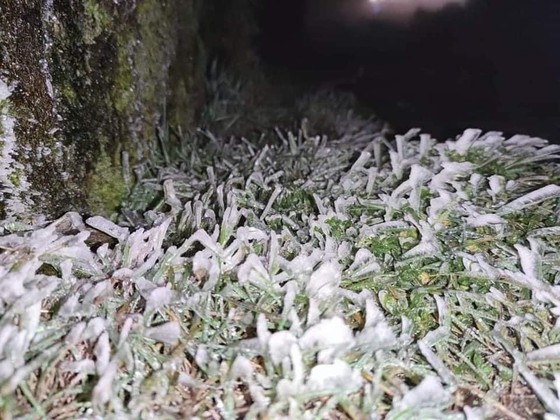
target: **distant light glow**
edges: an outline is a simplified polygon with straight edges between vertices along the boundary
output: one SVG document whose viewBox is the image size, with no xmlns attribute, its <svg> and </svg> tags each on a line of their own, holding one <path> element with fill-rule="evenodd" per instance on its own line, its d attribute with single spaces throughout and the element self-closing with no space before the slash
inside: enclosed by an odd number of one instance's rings
<svg viewBox="0 0 560 420">
<path fill-rule="evenodd" d="M 382 4 L 383 0 L 369 0 L 370 4 L 371 3 L 373 7 L 372 11 L 373 9 L 374 14 L 376 14 L 382 11 Z"/>
<path fill-rule="evenodd" d="M 376 18 L 405 23 L 411 20 L 418 11 L 436 12 L 451 4 L 457 4 L 463 6 L 469 1 L 467 0 L 368 0 L 372 7 L 371 11 Z"/>
</svg>

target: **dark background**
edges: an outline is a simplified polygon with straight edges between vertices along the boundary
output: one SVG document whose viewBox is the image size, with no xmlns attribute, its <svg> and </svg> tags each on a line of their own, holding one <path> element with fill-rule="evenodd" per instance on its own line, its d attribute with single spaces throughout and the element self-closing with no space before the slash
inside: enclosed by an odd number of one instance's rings
<svg viewBox="0 0 560 420">
<path fill-rule="evenodd" d="M 453 4 L 437 13 L 418 13 L 408 25 L 380 21 L 341 11 L 362 7 L 368 0 L 267 0 L 261 15 L 260 56 L 268 68 L 286 75 L 296 82 L 312 87 L 330 87 L 354 92 L 361 102 L 399 131 L 418 126 L 441 139 L 455 135 L 468 127 L 539 136 L 560 144 L 560 0 L 472 0 L 465 8 Z"/>
</svg>

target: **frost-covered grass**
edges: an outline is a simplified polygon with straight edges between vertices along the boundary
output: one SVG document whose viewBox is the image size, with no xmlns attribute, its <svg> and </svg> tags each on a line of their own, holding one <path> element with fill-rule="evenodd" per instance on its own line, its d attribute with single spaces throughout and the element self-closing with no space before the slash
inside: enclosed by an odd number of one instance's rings
<svg viewBox="0 0 560 420">
<path fill-rule="evenodd" d="M 117 225 L 98 216 L 84 219 L 73 212 L 45 225 L 30 227 L 4 221 L 0 241 L 0 405 L 2 418 L 242 418 L 377 418 L 400 419 L 437 418 L 503 418 L 560 417 L 560 335 L 556 324 L 560 309 L 560 205 L 560 168 L 553 161 L 559 148 L 538 139 L 468 130 L 455 140 L 439 144 L 428 135 L 414 131 L 387 140 L 372 125 L 334 141 L 307 135 L 304 127 L 298 134 L 282 133 L 256 140 L 219 138 L 205 132 L 165 154 L 166 166 L 144 167 L 144 176 Z"/>
</svg>

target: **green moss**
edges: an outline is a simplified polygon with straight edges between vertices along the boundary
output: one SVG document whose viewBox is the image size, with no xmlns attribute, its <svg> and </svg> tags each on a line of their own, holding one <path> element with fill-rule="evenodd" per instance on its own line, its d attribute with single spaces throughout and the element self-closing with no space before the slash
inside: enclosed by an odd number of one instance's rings
<svg viewBox="0 0 560 420">
<path fill-rule="evenodd" d="M 16 160 L 26 169 L 24 175 L 14 172 L 8 182 L 30 188 L 22 194 L 22 200 L 28 197 L 26 212 L 37 212 L 57 216 L 68 210 L 92 213 L 100 209 L 105 212 L 119 206 L 124 190 L 119 160 L 113 157 L 122 151 L 128 151 L 130 167 L 149 157 L 155 131 L 165 108 L 166 119 L 175 125 L 189 130 L 196 118 L 195 109 L 202 108 L 204 89 L 203 79 L 206 66 L 206 49 L 209 42 L 202 29 L 211 29 L 213 39 L 229 38 L 223 33 L 224 28 L 210 25 L 216 15 L 202 12 L 214 10 L 207 0 L 139 0 L 131 1 L 95 0 L 59 0 L 42 9 L 41 2 L 8 2 L 0 14 L 0 26 L 3 30 L 0 48 L 9 59 L 2 63 L 7 79 L 19 84 L 10 101 L 10 107 L 17 119 L 18 149 L 35 150 L 47 148 L 52 152 L 37 160 L 33 154 L 18 153 Z M 45 86 L 45 75 L 51 83 L 53 96 Z M 39 66 L 47 62 L 48 76 Z M 0 102 L 0 112 L 8 104 Z M 106 152 L 97 162 L 101 149 Z M 45 14 L 53 15 L 51 19 L 45 19 Z M 6 129 L 0 126 L 0 135 Z M 0 217 L 3 212 L 0 202 Z"/>
<path fill-rule="evenodd" d="M 78 96 L 74 88 L 68 84 L 60 86 L 60 92 L 65 101 L 70 104 L 74 103 L 78 98 Z"/>
<path fill-rule="evenodd" d="M 115 163 L 113 159 L 107 154 L 105 150 L 103 150 L 97 162 L 95 167 L 88 180 L 88 195 L 87 202 L 89 207 L 93 213 L 109 216 L 113 214 L 121 205 L 123 200 L 128 192 L 128 188 L 122 175 L 122 170 L 119 163 Z"/>
<path fill-rule="evenodd" d="M 8 176 L 8 178 L 15 188 L 22 186 L 21 185 L 21 178 L 24 174 L 23 169 L 15 167 L 17 168 L 13 168 L 13 170 Z"/>
<path fill-rule="evenodd" d="M 175 49 L 177 24 L 182 17 L 176 16 L 178 6 L 174 2 L 164 3 L 154 0 L 143 0 L 137 4 L 134 17 L 136 22 L 132 28 L 127 27 L 115 32 L 114 40 L 116 60 L 111 93 L 111 105 L 118 114 L 130 120 L 142 120 L 142 126 L 136 137 L 145 140 L 153 138 L 156 126 L 159 122 L 159 116 L 163 111 L 169 84 L 169 68 Z M 132 162 L 145 157 L 148 147 L 144 140 L 142 144 L 132 144 L 131 153 Z M 177 86 L 173 86 L 172 91 L 176 90 Z M 181 68 L 181 72 L 185 72 L 185 68 Z M 132 129 L 138 130 L 138 126 Z"/>
<path fill-rule="evenodd" d="M 117 112 L 123 113 L 129 110 L 135 99 L 134 88 L 134 78 L 132 66 L 130 64 L 130 51 L 133 38 L 129 32 L 123 32 L 117 36 L 116 49 L 117 47 L 117 64 L 114 77 L 114 87 L 111 95 L 113 105 Z"/>
<path fill-rule="evenodd" d="M 96 0 L 86 0 L 84 4 L 85 16 L 84 25 L 83 40 L 86 45 L 89 45 L 95 43 L 97 38 L 104 32 L 106 32 L 111 27 L 113 19 L 108 11 Z"/>
<path fill-rule="evenodd" d="M 139 37 L 142 47 L 137 50 L 134 58 L 140 91 L 144 102 L 151 105 L 155 109 L 162 108 L 165 98 L 165 85 L 167 81 L 167 66 L 171 57 L 170 51 L 173 47 L 164 43 L 169 39 L 174 28 L 171 27 L 173 7 L 163 5 L 159 0 L 145 0 L 138 5 L 136 15 L 138 25 Z"/>
</svg>

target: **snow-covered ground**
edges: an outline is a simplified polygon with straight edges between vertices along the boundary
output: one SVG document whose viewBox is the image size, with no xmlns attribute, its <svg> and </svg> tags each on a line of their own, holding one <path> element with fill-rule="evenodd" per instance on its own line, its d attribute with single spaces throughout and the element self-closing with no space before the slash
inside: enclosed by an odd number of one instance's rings
<svg viewBox="0 0 560 420">
<path fill-rule="evenodd" d="M 501 418 L 560 417 L 558 390 L 560 279 L 559 167 L 553 161 L 560 149 L 540 139 L 469 130 L 443 144 L 416 130 L 388 139 L 375 124 L 350 125 L 338 141 L 307 134 L 305 127 L 298 133 L 281 132 L 260 140 L 223 139 L 206 132 L 186 143 L 167 166 L 152 165 L 116 224 L 99 216 L 84 219 L 74 212 L 41 226 L 25 226 L 6 220 L 0 227 L 0 357 L 1 409 L 3 417 L 80 418 L 298 418 L 479 419 L 495 415 Z"/>
</svg>

